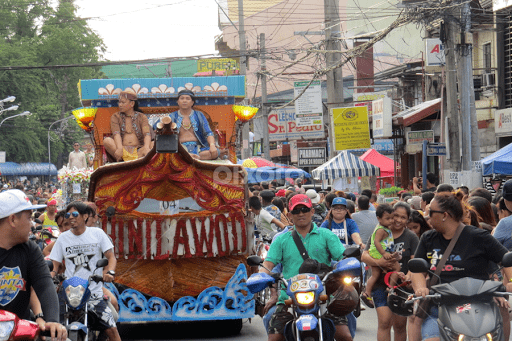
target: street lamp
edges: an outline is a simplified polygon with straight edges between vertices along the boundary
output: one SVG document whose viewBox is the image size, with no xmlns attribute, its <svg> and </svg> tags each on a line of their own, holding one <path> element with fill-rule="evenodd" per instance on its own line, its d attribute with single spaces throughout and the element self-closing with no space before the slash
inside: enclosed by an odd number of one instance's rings
<svg viewBox="0 0 512 341">
<path fill-rule="evenodd" d="M 12 102 L 17 98 L 14 96 L 10 96 L 2 100 L 0 100 L 0 116 L 3 112 L 7 111 L 11 111 L 16 110 L 20 107 L 18 105 L 14 105 L 6 109 L 4 109 L 4 104 L 7 102 Z"/>
<path fill-rule="evenodd" d="M 12 102 L 17 98 L 14 96 L 10 96 L 2 100 L 0 100 L 0 104 L 1 102 L 2 104 L 8 102 Z"/>
<path fill-rule="evenodd" d="M 7 117 L 3 120 L 0 122 L 0 128 L 4 122 L 5 121 L 9 119 L 15 118 L 15 117 L 31 115 L 32 114 L 28 111 L 25 111 L 19 114 L 8 117 Z"/>
<path fill-rule="evenodd" d="M 48 160 L 49 168 L 49 175 L 48 182 L 50 182 L 51 174 L 51 159 L 50 140 L 50 135 L 51 127 L 55 124 L 66 120 L 75 116 L 73 115 L 67 117 L 66 118 L 60 119 L 54 122 L 49 126 L 48 133 L 48 150 L 49 156 Z"/>
</svg>

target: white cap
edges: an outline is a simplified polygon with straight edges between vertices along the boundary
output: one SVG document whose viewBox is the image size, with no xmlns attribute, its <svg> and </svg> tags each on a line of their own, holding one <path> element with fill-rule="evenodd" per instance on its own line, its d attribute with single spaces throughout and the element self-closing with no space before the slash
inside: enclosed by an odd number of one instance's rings
<svg viewBox="0 0 512 341">
<path fill-rule="evenodd" d="M 320 197 L 317 192 L 313 189 L 310 189 L 306 191 L 306 194 L 310 199 L 313 204 L 317 204 L 320 200 Z"/>
<path fill-rule="evenodd" d="M 0 219 L 4 218 L 16 213 L 27 210 L 32 210 L 42 208 L 44 208 L 48 205 L 33 205 L 28 197 L 21 190 L 15 189 L 7 190 L 0 193 Z"/>
<path fill-rule="evenodd" d="M 4 189 L 7 189 L 8 187 L 7 183 L 6 185 L 5 183 L 3 186 Z"/>
</svg>

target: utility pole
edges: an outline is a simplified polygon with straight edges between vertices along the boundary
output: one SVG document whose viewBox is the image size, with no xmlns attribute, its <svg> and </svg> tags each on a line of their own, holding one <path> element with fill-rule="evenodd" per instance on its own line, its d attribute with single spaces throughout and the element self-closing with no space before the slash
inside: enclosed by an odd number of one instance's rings
<svg viewBox="0 0 512 341">
<path fill-rule="evenodd" d="M 266 158 L 270 159 L 270 150 L 268 128 L 268 116 L 269 114 L 267 104 L 267 90 L 266 67 L 266 58 L 265 37 L 265 33 L 261 33 L 259 39 L 260 37 L 260 45 L 261 71 L 260 75 L 261 79 L 261 99 L 262 105 L 263 127 L 263 143 L 264 147 L 263 150 Z"/>
<path fill-rule="evenodd" d="M 449 167 L 451 171 L 458 172 L 461 170 L 460 161 L 460 146 L 459 123 L 457 84 L 456 59 L 455 56 L 456 52 L 455 47 L 455 38 L 458 31 L 456 23 L 451 15 L 450 20 L 445 20 L 445 35 L 446 39 L 445 44 L 446 53 L 445 58 L 446 89 L 447 107 L 448 129 L 449 157 Z"/>
<path fill-rule="evenodd" d="M 339 39 L 341 36 L 339 13 L 339 0 L 324 0 L 325 34 L 326 43 L 325 48 L 329 51 L 340 51 L 335 53 L 326 53 L 326 67 L 330 67 L 340 62 L 341 58 L 341 46 Z M 329 135 L 332 134 L 332 126 L 331 109 L 334 108 L 339 107 L 344 100 L 343 91 L 343 83 L 342 68 L 340 67 L 328 72 L 326 76 L 327 82 L 327 103 L 329 122 Z M 330 147 L 330 158 L 336 155 L 334 148 L 334 142 L 332 138 L 329 139 Z"/>
<path fill-rule="evenodd" d="M 238 0 L 238 22 L 239 26 L 238 28 L 240 51 L 240 75 L 246 76 L 247 64 L 248 59 L 246 53 L 246 40 L 244 23 L 244 19 L 243 0 Z M 248 147 L 249 147 L 249 125 L 244 123 L 242 130 L 242 148 L 241 153 L 242 159 L 247 159 L 250 155 Z M 247 148 L 243 146 L 246 144 Z"/>
</svg>

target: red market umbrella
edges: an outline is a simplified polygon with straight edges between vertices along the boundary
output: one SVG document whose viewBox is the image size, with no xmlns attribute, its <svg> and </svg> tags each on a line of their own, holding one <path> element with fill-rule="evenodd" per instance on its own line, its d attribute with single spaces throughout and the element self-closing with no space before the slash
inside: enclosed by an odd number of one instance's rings
<svg viewBox="0 0 512 341">
<path fill-rule="evenodd" d="M 268 160 L 264 159 L 260 157 L 254 157 L 243 160 L 242 165 L 247 168 L 256 168 L 269 166 L 271 167 L 275 167 L 276 165 L 272 162 Z"/>
</svg>

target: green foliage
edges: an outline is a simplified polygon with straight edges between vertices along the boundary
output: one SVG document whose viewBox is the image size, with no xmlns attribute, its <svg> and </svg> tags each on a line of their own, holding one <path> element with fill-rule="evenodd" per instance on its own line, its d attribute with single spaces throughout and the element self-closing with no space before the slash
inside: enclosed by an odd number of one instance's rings
<svg viewBox="0 0 512 341">
<path fill-rule="evenodd" d="M 52 8 L 48 1 L 0 0 L 0 29 L 4 38 L 0 40 L 0 66 L 36 66 L 82 64 L 100 61 L 105 48 L 100 37 L 89 28 L 86 21 L 76 18 L 76 10 L 73 0 L 60 0 L 56 9 Z M 81 106 L 77 86 L 79 79 L 101 78 L 99 67 L 74 68 L 12 70 L 0 72 L 0 100 L 11 95 L 16 96 L 15 104 L 19 105 L 18 111 L 3 112 L 0 116 L 0 121 L 26 110 L 33 114 L 28 118 L 20 117 L 7 120 L 0 128 L 0 150 L 6 150 L 6 161 L 23 162 L 48 162 L 48 129 L 51 124 L 70 115 L 72 110 Z M 82 139 L 84 133 L 73 119 L 53 125 L 50 133 L 51 161 L 60 168 L 72 149 L 73 142 Z M 5 107 L 9 107 L 12 103 L 7 103 Z"/>
<path fill-rule="evenodd" d="M 398 192 L 403 191 L 404 189 L 400 187 L 394 186 L 387 188 L 381 188 L 379 192 L 379 194 L 389 197 L 392 197 L 397 196 Z"/>
</svg>

